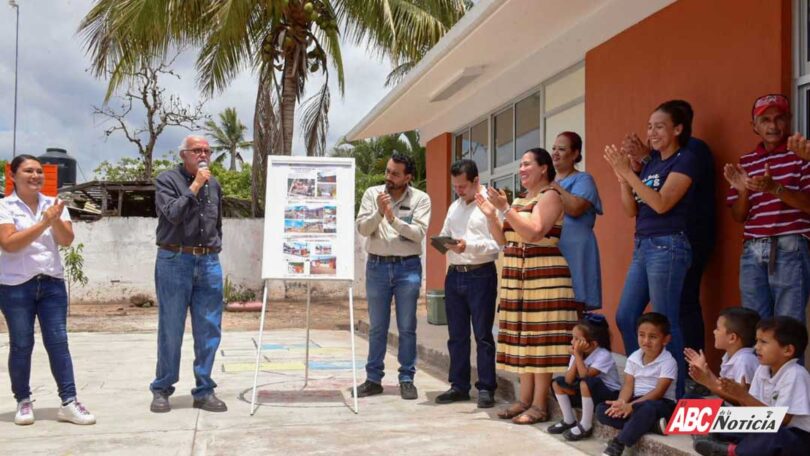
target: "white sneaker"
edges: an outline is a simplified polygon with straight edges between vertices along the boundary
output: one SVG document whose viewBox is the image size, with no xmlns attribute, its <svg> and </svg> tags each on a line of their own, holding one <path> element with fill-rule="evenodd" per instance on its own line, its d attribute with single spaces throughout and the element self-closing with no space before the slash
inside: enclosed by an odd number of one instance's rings
<svg viewBox="0 0 810 456">
<path fill-rule="evenodd" d="M 35 420 L 34 416 L 32 400 L 28 399 L 25 399 L 17 404 L 17 409 L 14 420 L 14 423 L 18 425 L 29 425 L 33 424 Z"/>
<path fill-rule="evenodd" d="M 95 424 L 96 420 L 94 416 L 80 403 L 76 400 L 74 400 L 69 403 L 60 407 L 57 416 L 58 421 L 65 421 L 80 425 L 88 425 Z"/>
</svg>

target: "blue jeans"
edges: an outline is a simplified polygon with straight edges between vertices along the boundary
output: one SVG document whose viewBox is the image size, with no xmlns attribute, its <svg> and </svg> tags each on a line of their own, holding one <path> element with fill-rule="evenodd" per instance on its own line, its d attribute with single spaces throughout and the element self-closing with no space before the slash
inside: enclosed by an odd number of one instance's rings
<svg viewBox="0 0 810 456">
<path fill-rule="evenodd" d="M 762 318 L 785 315 L 805 323 L 805 311 L 810 293 L 810 258 L 808 254 L 808 241 L 800 235 L 787 235 L 774 238 L 767 238 L 745 241 L 740 264 L 740 288 L 743 307 L 757 311 Z M 773 269 L 769 267 L 769 262 L 771 243 L 777 239 L 775 264 Z"/>
<path fill-rule="evenodd" d="M 682 330 L 680 322 L 680 307 L 683 284 L 691 262 L 691 247 L 684 234 L 674 234 L 663 236 L 636 238 L 633 257 L 626 279 L 616 316 L 618 326 L 621 332 L 627 356 L 639 348 L 637 340 L 636 324 L 648 303 L 652 304 L 653 311 L 663 314 L 668 318 L 671 328 L 671 341 L 667 347 L 678 362 L 678 374 L 676 393 L 679 398 L 683 394 L 686 371 Z"/>
<path fill-rule="evenodd" d="M 8 366 L 14 398 L 19 402 L 31 396 L 30 381 L 32 352 L 34 345 L 34 324 L 35 318 L 39 319 L 43 342 L 49 357 L 51 371 L 57 385 L 59 396 L 64 403 L 76 397 L 76 390 L 71 356 L 69 351 L 66 326 L 67 296 L 64 280 L 40 274 L 22 284 L 13 286 L 0 285 L 0 308 L 6 320 L 9 332 L 10 347 Z"/>
<path fill-rule="evenodd" d="M 367 380 L 380 384 L 384 374 L 384 361 L 387 345 L 387 338 L 390 321 L 390 310 L 392 297 L 395 298 L 396 319 L 399 336 L 398 344 L 399 382 L 412 382 L 415 374 L 416 352 L 416 306 L 420 293 L 422 274 L 421 260 L 418 256 L 401 261 L 393 262 L 385 262 L 369 259 L 366 266 L 366 290 L 370 323 L 369 340 L 369 352 L 366 366 Z"/>
<path fill-rule="evenodd" d="M 196 385 L 191 394 L 197 399 L 211 394 L 217 385 L 211 377 L 215 357 L 221 338 L 221 325 L 223 306 L 223 279 L 218 254 L 196 256 L 189 254 L 159 249 L 157 254 L 155 278 L 159 310 L 158 341 L 158 355 L 155 380 L 150 384 L 150 390 L 168 395 L 174 394 L 174 385 L 179 379 L 181 352 L 186 316 L 190 308 L 195 357 L 193 366 Z"/>
<path fill-rule="evenodd" d="M 632 446 L 636 444 L 644 434 L 649 432 L 656 426 L 658 419 L 663 418 L 669 420 L 675 408 L 676 403 L 667 399 L 661 399 L 657 400 L 648 400 L 633 404 L 632 407 L 633 411 L 628 418 L 614 418 L 607 415 L 606 412 L 610 406 L 606 403 L 597 404 L 595 411 L 596 417 L 599 422 L 606 425 L 621 430 L 615 438 L 621 443 L 626 446 Z M 638 399 L 634 397 L 632 400 Z"/>
<path fill-rule="evenodd" d="M 495 342 L 492 332 L 495 314 L 498 278 L 495 263 L 467 272 L 450 271 L 445 278 L 445 299 L 449 338 L 447 344 L 450 357 L 449 382 L 456 391 L 466 392 L 470 391 L 471 365 L 470 361 L 471 343 L 471 323 L 476 342 L 478 380 L 475 385 L 478 390 L 494 391 L 497 385 L 495 369 Z"/>
</svg>

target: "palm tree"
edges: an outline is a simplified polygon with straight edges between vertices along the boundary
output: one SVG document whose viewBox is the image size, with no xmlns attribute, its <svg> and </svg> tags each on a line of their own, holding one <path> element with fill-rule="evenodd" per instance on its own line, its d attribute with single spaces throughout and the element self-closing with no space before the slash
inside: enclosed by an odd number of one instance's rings
<svg viewBox="0 0 810 456">
<path fill-rule="evenodd" d="M 219 114 L 220 122 L 220 126 L 212 120 L 208 120 L 205 125 L 205 129 L 213 136 L 214 142 L 212 150 L 221 154 L 214 159 L 218 162 L 223 161 L 226 156 L 230 155 L 230 162 L 229 171 L 236 171 L 236 160 L 243 164 L 243 159 L 238 150 L 251 147 L 253 143 L 249 140 L 245 140 L 244 135 L 247 128 L 238 118 L 236 109 L 231 107 L 226 109 Z"/>
<path fill-rule="evenodd" d="M 368 187 L 385 183 L 385 170 L 388 159 L 395 151 L 410 155 L 414 161 L 414 170 L 412 185 L 424 191 L 426 183 L 425 177 L 426 173 L 425 148 L 419 144 L 419 134 L 415 130 L 402 133 L 385 135 L 365 140 L 360 140 L 348 142 L 343 140 L 334 148 L 331 155 L 337 157 L 354 157 L 356 173 L 355 179 L 356 197 L 356 210 L 358 209 L 364 191 Z"/>
<path fill-rule="evenodd" d="M 324 85 L 314 96 L 303 102 L 302 123 L 308 155 L 322 155 L 325 145 L 330 99 L 328 66 L 334 70 L 341 95 L 345 85 L 340 43 L 340 29 L 352 43 L 363 43 L 383 56 L 389 57 L 395 65 L 420 58 L 428 48 L 434 45 L 465 12 L 465 0 L 195 0 L 173 1 L 138 0 L 98 0 L 80 24 L 79 32 L 84 35 L 94 74 L 100 78 L 111 72 L 107 94 L 107 98 L 123 83 L 127 73 L 142 62 L 159 58 L 173 47 L 190 45 L 201 48 L 196 63 L 199 84 L 205 96 L 224 90 L 235 76 L 245 69 L 251 69 L 257 74 L 259 82 L 254 115 L 254 210 L 258 209 L 259 198 L 263 195 L 266 154 L 291 155 L 295 113 L 310 73 L 321 72 L 325 77 Z"/>
</svg>

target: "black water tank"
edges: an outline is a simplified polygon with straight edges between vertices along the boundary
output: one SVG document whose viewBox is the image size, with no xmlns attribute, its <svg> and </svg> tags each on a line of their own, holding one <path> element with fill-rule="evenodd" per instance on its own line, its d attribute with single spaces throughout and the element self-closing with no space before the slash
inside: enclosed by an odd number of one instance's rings
<svg viewBox="0 0 810 456">
<path fill-rule="evenodd" d="M 68 154 L 66 150 L 61 148 L 47 148 L 46 153 L 38 157 L 42 163 L 54 164 L 58 165 L 58 188 L 76 184 L 76 160 Z"/>
</svg>

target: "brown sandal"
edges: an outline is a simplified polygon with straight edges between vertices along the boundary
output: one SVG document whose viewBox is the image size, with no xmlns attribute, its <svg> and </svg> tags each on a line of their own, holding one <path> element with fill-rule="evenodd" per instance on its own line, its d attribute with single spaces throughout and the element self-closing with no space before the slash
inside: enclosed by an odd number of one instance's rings
<svg viewBox="0 0 810 456">
<path fill-rule="evenodd" d="M 549 419 L 548 412 L 535 405 L 532 405 L 522 413 L 512 419 L 513 423 L 521 425 L 531 425 L 548 421 Z"/>
<path fill-rule="evenodd" d="M 529 404 L 519 401 L 512 404 L 508 407 L 501 410 L 497 413 L 498 418 L 503 419 L 512 419 L 522 414 L 530 408 Z"/>
</svg>

